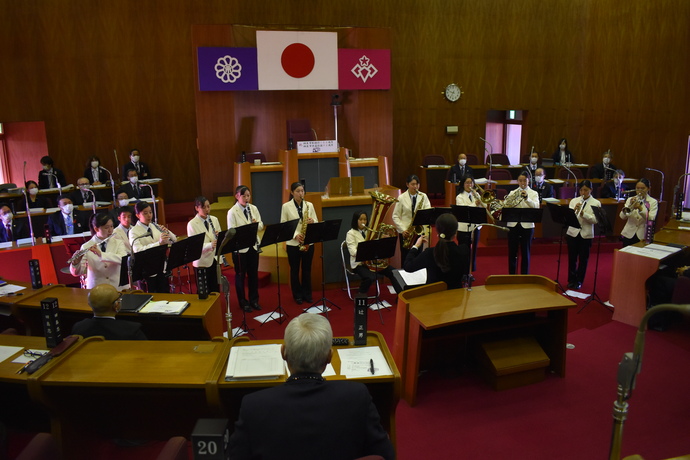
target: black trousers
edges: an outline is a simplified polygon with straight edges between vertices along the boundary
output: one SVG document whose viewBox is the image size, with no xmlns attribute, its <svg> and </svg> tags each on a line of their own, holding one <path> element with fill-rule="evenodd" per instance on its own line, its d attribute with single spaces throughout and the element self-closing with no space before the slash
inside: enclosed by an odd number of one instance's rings
<svg viewBox="0 0 690 460">
<path fill-rule="evenodd" d="M 194 267 L 194 269 L 197 281 L 197 290 L 198 292 L 199 280 L 199 273 L 204 271 L 209 294 L 211 292 L 216 292 L 220 293 L 220 288 L 218 283 L 217 272 L 217 262 L 214 260 L 213 264 L 209 267 Z"/>
<path fill-rule="evenodd" d="M 368 293 L 369 288 L 375 281 L 377 273 L 371 270 L 364 264 L 360 264 L 354 268 L 354 271 L 361 279 L 358 292 L 364 294 Z M 378 270 L 379 277 L 384 276 L 390 279 L 394 286 L 396 283 L 393 276 L 393 269 L 390 265 L 385 268 Z"/>
<path fill-rule="evenodd" d="M 170 293 L 170 286 L 168 281 L 168 277 L 162 273 L 145 278 L 146 288 L 146 292 L 151 293 Z"/>
<path fill-rule="evenodd" d="M 472 272 L 476 271 L 476 266 L 477 248 L 480 235 L 480 229 L 475 228 L 473 232 L 466 232 L 458 231 L 457 236 L 458 244 L 465 244 L 469 248 L 471 242 L 472 260 Z M 472 233 L 475 235 L 472 238 Z"/>
<path fill-rule="evenodd" d="M 508 262 L 509 274 L 517 274 L 517 265 L 518 249 L 520 249 L 521 257 L 521 274 L 529 274 L 531 241 L 534 232 L 534 228 L 523 228 L 520 224 L 510 228 L 508 235 L 508 241 L 509 251 Z"/>
<path fill-rule="evenodd" d="M 568 283 L 578 283 L 582 284 L 584 280 L 587 268 L 590 251 L 593 239 L 584 239 L 579 234 L 575 237 L 567 236 L 569 270 L 568 273 Z"/>
<path fill-rule="evenodd" d="M 233 253 L 232 256 L 235 272 L 235 285 L 237 297 L 240 306 L 244 306 L 257 304 L 259 299 L 258 286 L 258 277 L 259 255 L 257 251 L 252 247 L 245 253 Z M 247 280 L 249 299 L 246 299 L 244 287 L 246 278 Z"/>
<path fill-rule="evenodd" d="M 290 281 L 293 298 L 296 300 L 307 300 L 312 299 L 312 292 L 311 273 L 312 261 L 314 253 L 314 245 L 310 246 L 308 251 L 300 251 L 298 247 L 288 245 L 286 250 L 290 267 Z M 300 277 L 300 270 L 301 272 L 301 280 Z"/>
<path fill-rule="evenodd" d="M 621 235 L 621 240 L 623 243 L 623 247 L 624 247 L 635 244 L 636 243 L 640 241 L 636 234 L 631 238 L 626 238 L 622 236 Z"/>
</svg>

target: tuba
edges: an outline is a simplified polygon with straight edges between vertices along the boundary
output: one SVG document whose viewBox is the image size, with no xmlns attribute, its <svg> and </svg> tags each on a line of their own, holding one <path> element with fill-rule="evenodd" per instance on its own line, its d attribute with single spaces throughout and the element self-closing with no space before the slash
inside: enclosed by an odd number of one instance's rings
<svg viewBox="0 0 690 460">
<path fill-rule="evenodd" d="M 396 237 L 396 232 L 394 226 L 383 222 L 388 210 L 393 203 L 398 201 L 397 199 L 377 191 L 370 192 L 373 201 L 371 216 L 367 230 L 365 241 L 376 240 L 388 237 Z M 388 259 L 367 260 L 365 264 L 371 271 L 379 271 L 389 267 Z"/>
</svg>

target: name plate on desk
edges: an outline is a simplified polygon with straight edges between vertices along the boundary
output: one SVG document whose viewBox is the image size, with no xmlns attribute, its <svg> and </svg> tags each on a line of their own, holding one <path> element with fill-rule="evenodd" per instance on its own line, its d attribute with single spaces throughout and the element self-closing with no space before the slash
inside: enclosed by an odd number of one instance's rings
<svg viewBox="0 0 690 460">
<path fill-rule="evenodd" d="M 297 142 L 297 150 L 298 154 L 305 153 L 337 153 L 339 150 L 336 140 L 322 140 L 320 141 L 303 141 Z"/>
</svg>

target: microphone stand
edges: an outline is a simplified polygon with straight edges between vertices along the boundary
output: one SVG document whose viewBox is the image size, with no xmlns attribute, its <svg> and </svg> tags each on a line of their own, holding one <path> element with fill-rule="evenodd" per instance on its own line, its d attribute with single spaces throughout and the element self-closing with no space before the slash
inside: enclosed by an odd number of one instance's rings
<svg viewBox="0 0 690 460">
<path fill-rule="evenodd" d="M 562 164 L 562 167 L 572 175 L 574 179 L 575 183 L 575 197 L 579 196 L 578 195 L 578 188 L 577 177 L 569 167 L 566 163 Z"/>
<path fill-rule="evenodd" d="M 87 188 L 82 188 L 79 190 L 84 191 L 89 191 L 87 192 L 91 193 L 92 199 L 92 213 L 95 214 L 96 214 L 96 199 L 95 194 L 91 189 Z"/>
<path fill-rule="evenodd" d="M 117 204 L 116 201 L 115 184 L 111 172 L 107 169 L 103 167 L 101 168 L 103 169 L 109 174 L 112 192 L 113 204 L 115 205 Z"/>
<path fill-rule="evenodd" d="M 60 193 L 62 192 L 62 188 L 57 175 L 53 173 L 49 172 L 46 173 L 49 175 L 55 177 L 56 185 L 57 183 L 57 188 L 59 189 Z"/>
<path fill-rule="evenodd" d="M 139 185 L 143 186 L 148 187 L 151 193 L 153 207 L 154 217 L 154 222 L 158 224 L 157 213 L 157 209 L 156 198 L 152 187 L 150 184 L 142 183 Z"/>
<path fill-rule="evenodd" d="M 647 167 L 645 170 L 654 171 L 660 173 L 662 177 L 661 192 L 660 190 L 659 202 L 662 202 L 663 200 L 664 184 L 665 177 L 663 172 L 659 170 Z"/>
<path fill-rule="evenodd" d="M 332 97 L 331 104 L 333 108 L 334 118 L 335 131 L 335 135 L 336 147 L 339 148 L 338 137 L 338 117 L 337 108 L 342 104 L 339 100 L 339 95 L 335 93 Z"/>
<path fill-rule="evenodd" d="M 32 247 L 36 245 L 36 239 L 35 239 L 33 226 L 30 209 L 29 200 L 26 188 L 23 188 L 22 190 L 25 198 L 25 202 L 28 222 L 29 222 L 30 234 L 32 243 Z"/>
<path fill-rule="evenodd" d="M 620 460 L 623 426 L 627 416 L 629 406 L 628 401 L 632 395 L 632 391 L 635 387 L 636 376 L 640 373 L 644 346 L 646 326 L 651 316 L 664 311 L 673 311 L 685 314 L 690 314 L 690 305 L 662 304 L 649 309 L 641 320 L 634 343 L 634 351 L 625 353 L 618 367 L 617 380 L 617 398 L 614 402 L 613 409 L 613 425 L 609 456 L 609 460 Z"/>
<path fill-rule="evenodd" d="M 120 172 L 119 162 L 117 154 L 116 149 L 113 149 L 114 157 L 115 155 L 116 169 L 121 183 L 123 177 L 119 176 Z M 111 178 L 112 180 L 112 176 L 111 174 Z"/>
<path fill-rule="evenodd" d="M 684 173 L 679 177 L 678 182 L 674 190 L 674 201 L 673 205 L 675 212 L 675 217 L 678 221 L 682 219 L 682 214 L 684 205 L 685 187 L 685 182 L 681 187 L 681 179 L 686 176 L 690 175 L 690 173 Z"/>
<path fill-rule="evenodd" d="M 489 167 L 488 180 L 491 180 L 492 166 L 492 161 L 493 149 L 492 145 L 488 141 L 481 137 L 479 138 L 486 143 L 484 144 L 489 144 L 490 148 L 491 148 L 489 156 Z M 487 151 L 486 147 L 485 146 L 485 151 Z"/>
</svg>

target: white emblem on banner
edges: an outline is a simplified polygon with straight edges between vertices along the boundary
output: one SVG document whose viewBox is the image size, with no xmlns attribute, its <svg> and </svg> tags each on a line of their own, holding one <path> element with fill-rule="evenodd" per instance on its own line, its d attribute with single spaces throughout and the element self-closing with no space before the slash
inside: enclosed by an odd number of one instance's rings
<svg viewBox="0 0 690 460">
<path fill-rule="evenodd" d="M 378 73 L 378 69 L 374 65 L 370 63 L 370 59 L 365 55 L 364 55 L 359 59 L 359 63 L 352 68 L 351 71 L 356 77 L 361 79 L 364 83 L 370 78 L 374 77 Z"/>
<path fill-rule="evenodd" d="M 233 83 L 241 77 L 241 73 L 242 67 L 238 60 L 232 56 L 226 55 L 226 56 L 219 58 L 214 67 L 216 73 L 216 77 L 225 83 Z"/>
</svg>

